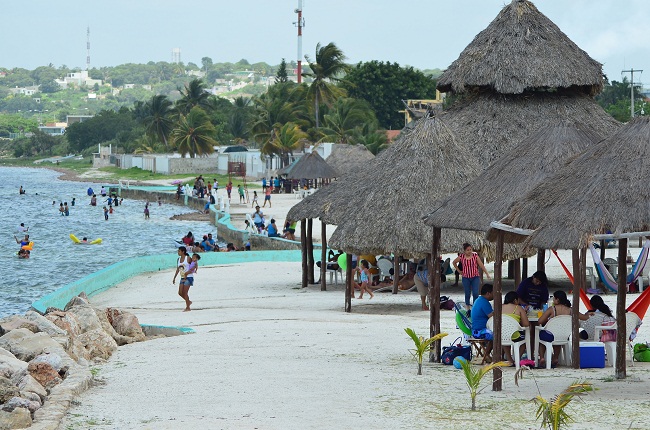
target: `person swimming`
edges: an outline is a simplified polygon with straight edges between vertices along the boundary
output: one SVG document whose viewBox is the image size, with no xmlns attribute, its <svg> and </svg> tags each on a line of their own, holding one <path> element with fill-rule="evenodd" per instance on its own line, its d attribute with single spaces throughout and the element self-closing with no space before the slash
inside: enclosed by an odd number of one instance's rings
<svg viewBox="0 0 650 430">
<path fill-rule="evenodd" d="M 22 185 L 21 185 L 19 190 L 19 194 L 21 195 L 26 194 L 26 191 L 24 190 Z"/>
</svg>

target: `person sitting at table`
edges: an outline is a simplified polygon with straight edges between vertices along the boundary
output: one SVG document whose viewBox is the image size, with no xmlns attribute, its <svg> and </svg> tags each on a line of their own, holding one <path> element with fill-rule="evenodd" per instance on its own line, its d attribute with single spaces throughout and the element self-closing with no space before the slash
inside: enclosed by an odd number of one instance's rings
<svg viewBox="0 0 650 430">
<path fill-rule="evenodd" d="M 516 291 L 518 295 L 520 304 L 524 306 L 531 306 L 535 309 L 542 309 L 543 304 L 547 302 L 549 296 L 548 285 L 548 280 L 546 274 L 542 271 L 537 271 L 530 277 L 523 280 L 519 285 Z"/>
<path fill-rule="evenodd" d="M 502 316 L 515 319 L 521 327 L 528 327 L 530 323 L 529 322 L 526 311 L 524 309 L 520 304 L 519 295 L 514 291 L 510 291 L 505 295 L 502 307 Z M 514 361 L 511 352 L 511 348 L 508 346 L 504 346 L 503 351 L 506 357 L 506 360 L 514 367 Z M 516 342 L 523 340 L 525 337 L 525 332 L 523 330 L 512 334 L 512 340 Z M 519 347 L 523 348 L 523 344 Z"/>
<path fill-rule="evenodd" d="M 593 314 L 589 319 L 589 323 L 593 319 L 595 319 L 595 323 L 587 325 L 592 332 L 590 333 L 583 331 L 580 334 L 582 339 L 594 339 L 595 335 L 595 326 L 610 326 L 615 324 L 616 320 L 608 306 L 604 302 L 601 296 L 595 295 L 590 299 L 591 311 Z M 601 342 L 616 341 L 616 329 L 612 330 L 602 330 L 599 341 Z"/>
<path fill-rule="evenodd" d="M 538 322 L 540 326 L 544 326 L 549 320 L 557 316 L 564 315 L 572 315 L 573 310 L 572 305 L 564 291 L 558 290 L 553 293 L 553 305 L 546 310 L 539 319 Z M 541 330 L 539 334 L 539 339 L 546 342 L 552 342 L 554 338 L 553 334 L 546 330 Z M 540 357 L 539 363 L 540 367 L 545 367 L 545 345 L 540 345 L 539 355 Z M 558 355 L 560 350 L 560 346 L 554 346 L 554 350 L 552 356 L 552 366 L 556 366 L 558 361 Z M 577 311 L 579 320 L 585 321 L 589 319 L 589 314 L 593 314 L 593 311 L 588 314 L 583 314 Z"/>
</svg>

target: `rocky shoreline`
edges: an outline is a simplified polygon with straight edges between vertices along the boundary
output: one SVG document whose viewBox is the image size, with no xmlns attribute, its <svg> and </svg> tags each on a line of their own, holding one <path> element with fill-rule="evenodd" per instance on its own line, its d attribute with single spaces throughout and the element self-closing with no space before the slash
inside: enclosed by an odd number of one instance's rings
<svg viewBox="0 0 650 430">
<path fill-rule="evenodd" d="M 74 399 L 96 382 L 91 371 L 91 366 L 107 361 L 119 346 L 155 338 L 146 336 L 135 315 L 115 308 L 97 308 L 91 305 L 86 295 L 82 293 L 67 304 L 64 310 L 49 308 L 44 316 L 34 311 L 29 311 L 22 315 L 14 315 L 0 319 L 0 430 L 28 428 L 43 430 L 53 430 L 58 428 L 60 423 Z"/>
</svg>

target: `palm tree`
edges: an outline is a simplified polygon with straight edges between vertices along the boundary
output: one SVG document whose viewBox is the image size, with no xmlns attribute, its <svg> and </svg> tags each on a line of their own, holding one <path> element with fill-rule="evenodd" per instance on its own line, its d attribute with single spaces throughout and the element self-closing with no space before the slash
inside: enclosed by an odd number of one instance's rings
<svg viewBox="0 0 650 430">
<path fill-rule="evenodd" d="M 235 99 L 233 103 L 233 109 L 228 119 L 228 129 L 234 138 L 243 140 L 247 138 L 249 133 L 249 122 L 252 110 L 251 103 L 251 99 L 240 96 Z"/>
<path fill-rule="evenodd" d="M 293 151 L 296 150 L 302 146 L 306 140 L 307 134 L 301 130 L 299 126 L 291 122 L 287 122 L 286 124 L 274 130 L 273 137 L 262 147 L 261 152 L 267 155 L 277 155 L 281 157 L 284 165 L 289 164 L 289 157 L 293 155 Z"/>
<path fill-rule="evenodd" d="M 208 101 L 210 94 L 206 91 L 206 87 L 203 81 L 197 78 L 192 80 L 181 89 L 179 88 L 182 97 L 177 102 L 177 107 L 181 114 L 187 115 L 193 107 L 208 108 Z"/>
<path fill-rule="evenodd" d="M 365 123 L 362 127 L 359 127 L 355 130 L 351 139 L 350 138 L 350 143 L 363 145 L 372 153 L 376 155 L 381 151 L 386 148 L 388 141 L 385 131 L 378 128 L 378 124 L 377 121 Z"/>
<path fill-rule="evenodd" d="M 305 57 L 312 72 L 306 72 L 301 75 L 312 79 L 309 89 L 309 93 L 314 102 L 315 127 L 319 128 L 319 109 L 320 103 L 331 104 L 333 100 L 345 94 L 344 90 L 330 83 L 342 80 L 338 77 L 349 68 L 344 62 L 346 58 L 342 51 L 332 42 L 322 48 L 319 42 L 316 47 L 316 54 L 315 61 L 312 63 L 306 55 Z"/>
<path fill-rule="evenodd" d="M 376 120 L 373 113 L 365 102 L 357 99 L 347 98 L 338 98 L 329 112 L 324 115 L 324 127 L 318 131 L 324 136 L 319 141 L 339 143 L 345 144 L 350 142 L 353 137 L 356 130 L 366 124 Z"/>
<path fill-rule="evenodd" d="M 285 84 L 277 84 L 270 88 L 267 93 L 253 99 L 253 112 L 250 129 L 255 139 L 262 148 L 272 139 L 275 130 L 290 121 L 304 129 L 310 126 L 308 110 L 304 102 L 304 87 L 289 83 Z"/>
<path fill-rule="evenodd" d="M 210 154 L 214 152 L 214 146 L 218 144 L 214 137 L 216 130 L 214 126 L 210 121 L 208 115 L 200 107 L 193 107 L 186 116 L 181 115 L 176 128 L 171 133 L 172 141 L 184 158 L 187 152 L 191 158 Z"/>
<path fill-rule="evenodd" d="M 148 136 L 156 139 L 164 144 L 166 149 L 168 146 L 168 138 L 173 128 L 173 122 L 171 117 L 173 103 L 164 95 L 155 95 L 143 105 L 143 117 L 141 121 L 145 128 L 145 131 Z"/>
</svg>

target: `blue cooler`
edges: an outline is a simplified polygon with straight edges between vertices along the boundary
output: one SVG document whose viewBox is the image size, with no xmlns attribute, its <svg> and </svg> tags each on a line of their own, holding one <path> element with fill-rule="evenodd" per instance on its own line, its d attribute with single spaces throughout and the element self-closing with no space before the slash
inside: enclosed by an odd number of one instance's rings
<svg viewBox="0 0 650 430">
<path fill-rule="evenodd" d="M 605 347 L 603 342 L 580 342 L 580 368 L 605 368 Z"/>
</svg>

